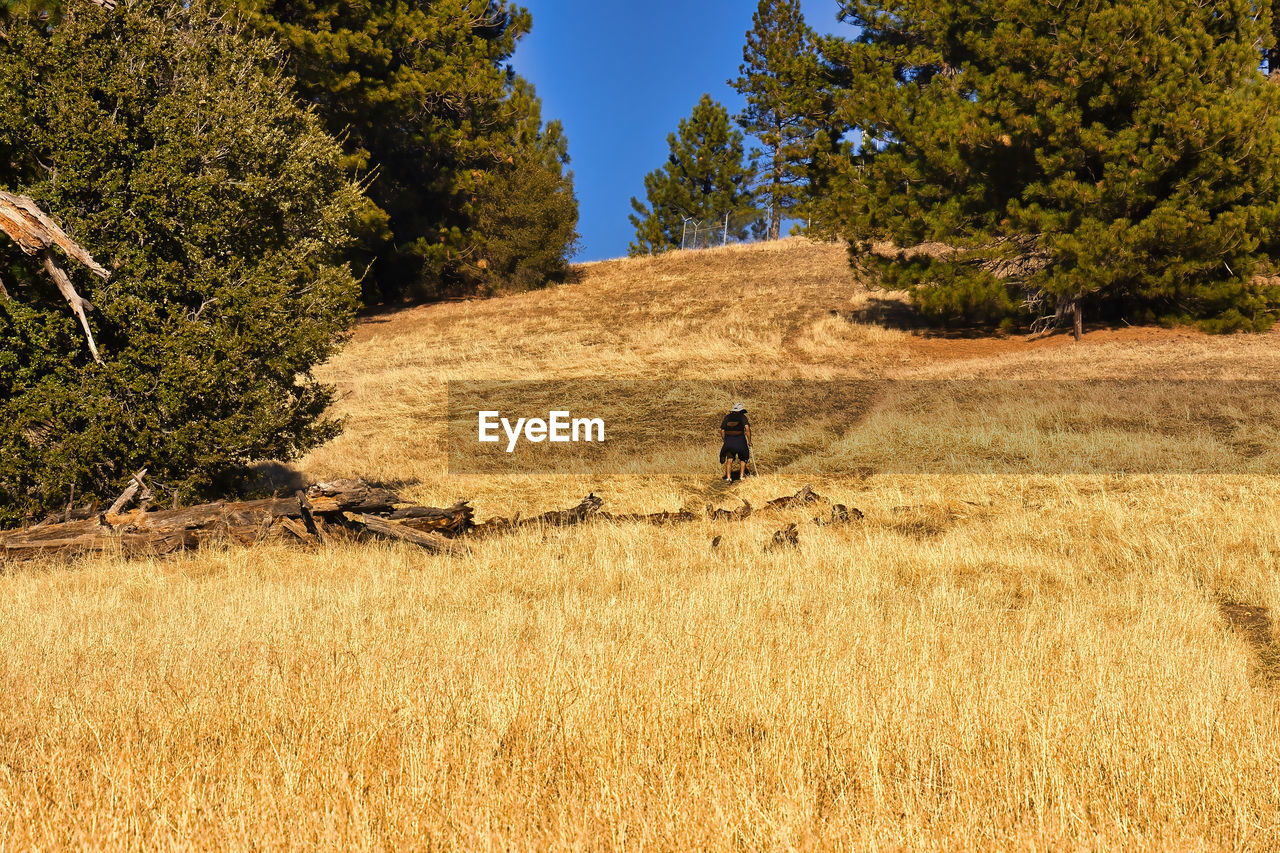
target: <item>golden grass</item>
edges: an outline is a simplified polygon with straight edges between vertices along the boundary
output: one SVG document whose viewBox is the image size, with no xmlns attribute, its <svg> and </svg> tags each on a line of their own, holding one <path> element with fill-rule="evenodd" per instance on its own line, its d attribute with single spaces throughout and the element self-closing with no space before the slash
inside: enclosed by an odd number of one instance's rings
<svg viewBox="0 0 1280 853">
<path fill-rule="evenodd" d="M 596 850 L 1110 849 L 1276 849 L 1280 836 L 1280 683 L 1255 635 L 1231 630 L 1221 602 L 1280 607 L 1280 480 L 1230 476 L 937 476 L 810 479 L 818 491 L 867 513 L 851 527 L 802 526 L 798 549 L 762 553 L 771 531 L 821 509 L 758 513 L 742 523 L 704 521 L 667 529 L 613 523 L 492 538 L 451 559 L 399 546 L 233 549 L 162 560 L 86 559 L 70 566 L 36 563 L 0 575 L 0 848 Z M 677 377 L 1168 377 L 1270 378 L 1277 371 L 1276 336 L 1218 338 L 1148 329 L 1097 332 L 1083 342 L 932 339 L 854 319 L 885 308 L 849 278 L 841 247 L 790 242 L 585 266 L 580 284 L 503 299 L 435 306 L 372 319 L 325 374 L 341 386 L 348 433 L 302 462 L 308 477 L 358 475 L 400 483 L 408 496 L 438 504 L 469 496 L 482 516 L 565 507 L 593 488 L 615 512 L 763 502 L 802 484 L 784 471 L 745 482 L 726 493 L 706 480 L 628 477 L 448 477 L 443 466 L 443 381 L 450 378 Z"/>
</svg>

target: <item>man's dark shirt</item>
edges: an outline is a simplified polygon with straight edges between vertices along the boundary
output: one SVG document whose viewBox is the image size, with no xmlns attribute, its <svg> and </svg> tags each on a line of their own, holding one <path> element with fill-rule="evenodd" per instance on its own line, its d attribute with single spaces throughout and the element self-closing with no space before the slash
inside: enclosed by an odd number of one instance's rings
<svg viewBox="0 0 1280 853">
<path fill-rule="evenodd" d="M 751 426 L 745 412 L 731 412 L 722 419 L 721 430 L 728 436 L 743 436 L 745 428 Z"/>
</svg>

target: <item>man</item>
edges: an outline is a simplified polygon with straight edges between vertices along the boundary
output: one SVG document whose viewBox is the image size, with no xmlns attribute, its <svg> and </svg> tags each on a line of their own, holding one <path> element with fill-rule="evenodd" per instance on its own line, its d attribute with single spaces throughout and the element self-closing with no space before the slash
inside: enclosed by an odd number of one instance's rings
<svg viewBox="0 0 1280 853">
<path fill-rule="evenodd" d="M 744 476 L 746 464 L 750 457 L 750 425 L 745 407 L 742 403 L 736 403 L 728 414 L 724 417 L 720 428 L 723 444 L 720 454 L 720 461 L 724 466 L 724 482 L 732 482 L 731 469 L 734 460 L 738 461 L 738 480 Z"/>
</svg>

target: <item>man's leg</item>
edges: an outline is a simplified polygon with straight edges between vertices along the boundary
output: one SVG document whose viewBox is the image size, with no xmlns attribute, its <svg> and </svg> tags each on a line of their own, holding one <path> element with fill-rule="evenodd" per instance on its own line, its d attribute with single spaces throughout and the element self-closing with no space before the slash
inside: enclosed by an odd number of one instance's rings
<svg viewBox="0 0 1280 853">
<path fill-rule="evenodd" d="M 726 481 L 731 480 L 731 474 L 732 456 L 727 456 L 724 462 L 724 477 Z"/>
</svg>

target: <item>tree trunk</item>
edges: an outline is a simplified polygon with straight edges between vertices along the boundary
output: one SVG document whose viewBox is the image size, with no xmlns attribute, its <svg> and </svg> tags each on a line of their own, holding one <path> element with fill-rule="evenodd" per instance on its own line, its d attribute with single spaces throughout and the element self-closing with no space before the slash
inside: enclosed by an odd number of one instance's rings
<svg viewBox="0 0 1280 853">
<path fill-rule="evenodd" d="M 769 240 L 779 240 L 782 215 L 783 171 L 783 152 L 781 138 L 781 129 L 773 148 L 773 161 L 771 197 L 771 211 L 769 229 Z"/>
<path fill-rule="evenodd" d="M 1082 308 L 1080 298 L 1076 298 L 1072 303 L 1073 325 L 1073 333 L 1075 341 L 1080 342 L 1083 333 L 1082 322 Z"/>
</svg>

